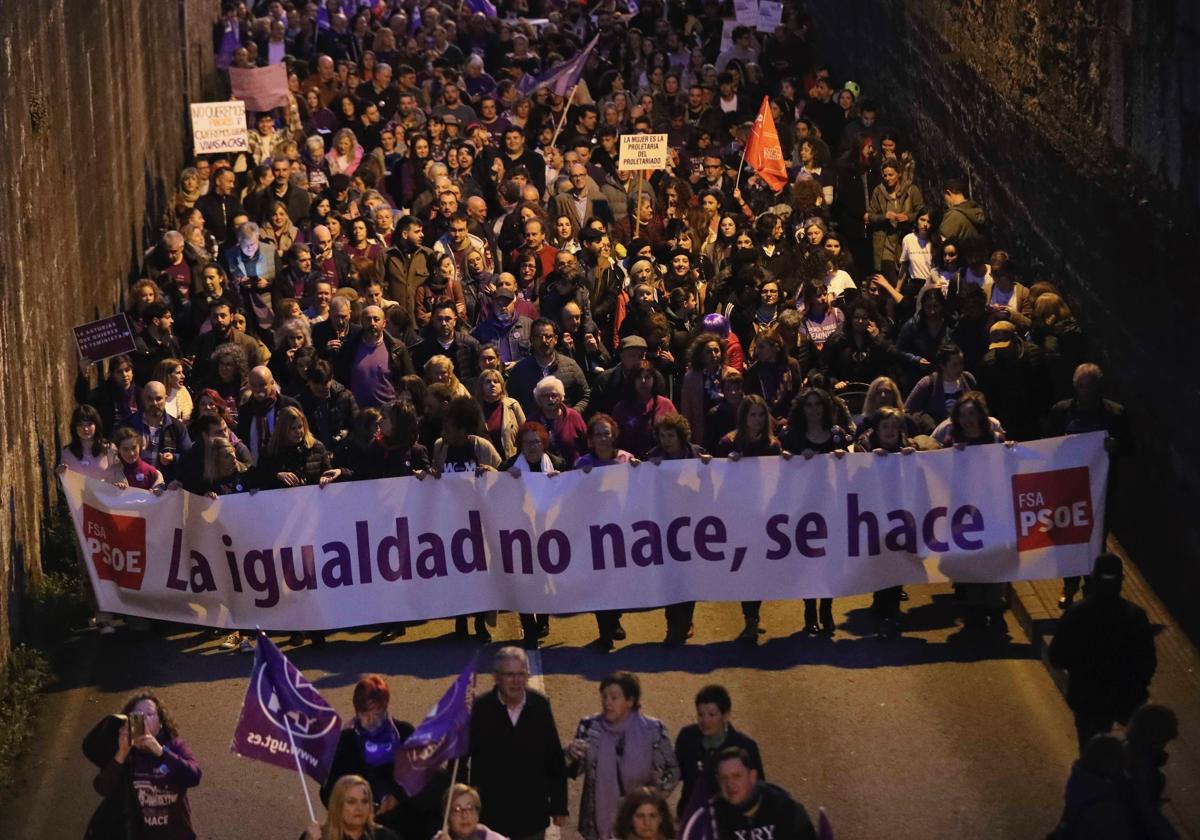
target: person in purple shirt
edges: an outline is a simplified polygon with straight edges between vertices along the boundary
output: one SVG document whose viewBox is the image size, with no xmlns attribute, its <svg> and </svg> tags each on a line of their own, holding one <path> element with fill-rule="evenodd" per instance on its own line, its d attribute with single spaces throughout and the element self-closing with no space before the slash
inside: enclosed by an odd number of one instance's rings
<svg viewBox="0 0 1200 840">
<path fill-rule="evenodd" d="M 157 696 L 149 691 L 140 691 L 127 701 L 120 715 L 110 715 L 100 722 L 84 740 L 83 749 L 85 756 L 100 768 L 92 786 L 105 799 L 91 817 L 86 837 L 137 837 L 146 840 L 194 840 L 197 836 L 193 827 L 187 791 L 201 783 L 201 770 L 187 743 L 181 738 L 169 713 Z"/>
<path fill-rule="evenodd" d="M 367 306 L 363 311 L 361 321 L 362 331 L 344 344 L 339 352 L 335 367 L 335 378 L 352 392 L 359 408 L 376 408 L 389 402 L 396 397 L 395 384 L 401 377 L 415 373 L 406 345 L 385 332 L 386 316 L 379 306 Z"/>
<path fill-rule="evenodd" d="M 640 462 L 633 454 L 616 446 L 620 428 L 613 416 L 603 413 L 598 413 L 589 420 L 587 426 L 587 439 L 589 451 L 578 459 L 575 467 L 589 473 L 592 468 L 627 463 L 635 468 Z"/>
</svg>

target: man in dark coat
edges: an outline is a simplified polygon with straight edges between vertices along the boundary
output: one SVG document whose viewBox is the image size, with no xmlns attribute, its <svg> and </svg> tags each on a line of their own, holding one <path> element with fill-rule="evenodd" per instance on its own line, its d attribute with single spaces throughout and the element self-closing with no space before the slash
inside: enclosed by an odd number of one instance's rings
<svg viewBox="0 0 1200 840">
<path fill-rule="evenodd" d="M 469 333 L 458 328 L 456 309 L 453 301 L 441 300 L 432 305 L 430 324 L 421 330 L 419 341 L 410 349 L 415 370 L 423 372 L 425 363 L 434 356 L 441 355 L 448 357 L 453 364 L 455 374 L 468 390 L 473 391 L 475 381 L 480 373 L 478 361 L 480 348 L 479 342 Z"/>
<path fill-rule="evenodd" d="M 1090 592 L 1084 600 L 1070 608 L 1062 618 L 1049 650 L 1051 664 L 1068 672 L 1067 703 L 1074 713 L 1080 751 L 1093 735 L 1109 732 L 1115 722 L 1127 723 L 1131 715 L 1148 698 L 1148 687 L 1157 665 L 1153 630 L 1143 609 L 1120 596 L 1123 574 L 1121 559 L 1106 552 L 1097 557 L 1092 574 Z"/>
<path fill-rule="evenodd" d="M 378 407 L 394 398 L 396 385 L 403 376 L 413 374 L 415 370 L 405 344 L 385 331 L 385 317 L 381 307 L 369 306 L 362 311 L 361 332 L 343 343 L 334 363 L 334 377 L 353 394 L 360 409 Z"/>
<path fill-rule="evenodd" d="M 495 689 L 475 699 L 470 722 L 470 783 L 479 790 L 483 805 L 481 821 L 491 829 L 513 840 L 540 840 L 551 819 L 558 826 L 565 824 L 567 813 L 567 774 L 561 745 L 549 701 L 541 694 L 527 688 L 529 672 L 527 655 L 520 648 L 506 647 L 497 652 L 495 663 Z"/>
</svg>

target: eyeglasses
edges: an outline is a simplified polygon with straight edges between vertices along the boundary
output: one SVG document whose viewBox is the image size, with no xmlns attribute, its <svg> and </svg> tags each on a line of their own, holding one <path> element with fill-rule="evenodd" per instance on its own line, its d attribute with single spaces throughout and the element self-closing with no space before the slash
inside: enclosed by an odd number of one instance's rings
<svg viewBox="0 0 1200 840">
<path fill-rule="evenodd" d="M 451 812 L 453 815 L 474 814 L 478 812 L 477 806 L 472 805 L 468 805 L 466 806 L 456 806 L 452 807 Z"/>
</svg>

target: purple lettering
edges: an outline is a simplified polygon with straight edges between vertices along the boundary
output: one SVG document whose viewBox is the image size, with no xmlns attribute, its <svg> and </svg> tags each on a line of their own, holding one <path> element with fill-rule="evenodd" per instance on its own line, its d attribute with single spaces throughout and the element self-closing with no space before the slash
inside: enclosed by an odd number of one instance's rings
<svg viewBox="0 0 1200 840">
<path fill-rule="evenodd" d="M 683 550 L 678 541 L 678 532 L 691 524 L 691 518 L 684 516 L 672 520 L 667 529 L 667 547 L 670 557 L 677 562 L 688 562 L 691 558 L 691 552 Z"/>
<path fill-rule="evenodd" d="M 923 539 L 928 547 L 935 552 L 943 553 L 949 550 L 949 544 L 944 541 L 937 539 L 936 533 L 937 521 L 946 518 L 948 511 L 946 507 L 939 506 L 931 509 L 924 517 L 922 532 Z"/>
<path fill-rule="evenodd" d="M 417 574 L 423 579 L 430 579 L 436 577 L 445 577 L 447 573 L 446 559 L 443 541 L 437 534 L 430 532 L 419 535 L 417 542 L 425 547 L 418 555 L 416 561 Z M 387 576 L 381 565 L 381 573 Z"/>
<path fill-rule="evenodd" d="M 360 520 L 355 523 L 357 542 L 360 581 L 365 584 L 372 582 L 372 554 L 369 536 L 369 530 L 368 521 Z M 407 547 L 407 537 L 404 545 Z"/>
<path fill-rule="evenodd" d="M 848 556 L 855 557 L 860 556 L 859 533 L 860 526 L 865 525 L 867 533 L 867 554 L 872 556 L 880 554 L 879 531 L 878 520 L 874 513 L 867 511 L 859 512 L 858 494 L 852 493 L 847 495 L 848 525 Z"/>
<path fill-rule="evenodd" d="M 393 582 L 399 579 L 410 580 L 412 575 L 409 542 L 408 522 L 406 517 L 396 517 L 395 522 L 396 536 L 386 536 L 379 542 L 376 558 L 378 568 L 381 576 L 385 581 Z M 366 523 L 361 521 L 359 534 L 360 552 L 360 568 L 362 565 L 362 554 L 363 540 L 366 534 Z M 389 564 L 389 556 L 394 549 L 396 554 L 396 564 L 394 568 Z M 370 583 L 370 571 L 361 579 L 361 583 Z M 368 544 L 366 557 L 370 557 Z"/>
<path fill-rule="evenodd" d="M 594 571 L 603 571 L 606 566 L 605 561 L 604 538 L 608 537 L 612 550 L 612 568 L 625 568 L 626 564 L 624 535 L 619 524 L 611 523 L 606 525 L 594 525 L 590 527 L 591 547 L 593 567 Z"/>
<path fill-rule="evenodd" d="M 885 535 L 885 544 L 889 551 L 917 554 L 917 528 L 915 518 L 911 512 L 901 509 L 889 512 L 888 520 L 897 524 Z"/>
<path fill-rule="evenodd" d="M 338 541 L 323 544 L 322 550 L 328 555 L 321 572 L 322 581 L 327 588 L 334 588 L 353 584 L 353 569 L 350 549 L 345 543 Z"/>
<path fill-rule="evenodd" d="M 548 529 L 539 536 L 537 545 L 538 563 L 547 574 L 558 574 L 564 572 L 569 565 L 571 552 L 569 541 L 565 533 L 557 529 Z M 556 547 L 557 562 L 552 558 L 551 543 Z"/>
<path fill-rule="evenodd" d="M 519 545 L 521 552 L 521 574 L 533 575 L 533 551 L 531 538 L 528 532 L 524 530 L 501 530 L 499 535 L 501 544 L 501 558 L 502 566 L 506 574 L 514 574 L 513 545 Z"/>
<path fill-rule="evenodd" d="M 293 548 L 289 546 L 280 549 L 280 563 L 285 584 L 291 591 L 299 591 L 304 589 L 315 590 L 317 586 L 317 578 L 313 553 L 313 546 L 304 544 L 300 549 L 301 557 L 302 576 L 297 576 L 294 564 Z"/>
<path fill-rule="evenodd" d="M 811 512 L 801 517 L 797 524 L 795 535 L 796 546 L 800 553 L 806 558 L 825 557 L 826 549 L 821 545 L 813 545 L 815 541 L 825 541 L 828 537 L 827 525 L 823 517 L 819 513 Z"/>
<path fill-rule="evenodd" d="M 250 550 L 244 557 L 245 576 L 248 584 L 255 592 L 261 593 L 263 597 L 253 599 L 256 606 L 267 608 L 275 606 L 279 600 L 279 589 L 273 553 L 272 549 Z"/>
<path fill-rule="evenodd" d="M 645 567 L 663 564 L 663 558 L 661 542 L 661 531 L 655 522 L 647 520 L 632 523 L 632 530 L 636 532 L 641 531 L 643 535 L 634 541 L 630 549 L 630 554 L 635 564 L 640 567 Z"/>
<path fill-rule="evenodd" d="M 695 529 L 694 544 L 697 553 L 703 560 L 718 562 L 725 560 L 725 554 L 721 549 L 727 538 L 726 531 L 723 521 L 713 516 L 707 516 L 698 521 Z"/>
<path fill-rule="evenodd" d="M 468 514 L 469 526 L 456 531 L 451 539 L 451 557 L 456 570 L 463 574 L 468 574 L 472 572 L 486 572 L 487 567 L 486 562 L 485 548 L 480 515 L 478 511 L 472 509 Z M 466 558 L 466 548 L 470 549 L 471 559 Z"/>
<path fill-rule="evenodd" d="M 959 548 L 966 550 L 978 550 L 984 547 L 983 541 L 978 539 L 971 539 L 968 535 L 982 533 L 984 529 L 984 523 L 981 511 L 973 505 L 964 505 L 956 510 L 951 521 L 951 534 L 952 538 Z"/>
</svg>

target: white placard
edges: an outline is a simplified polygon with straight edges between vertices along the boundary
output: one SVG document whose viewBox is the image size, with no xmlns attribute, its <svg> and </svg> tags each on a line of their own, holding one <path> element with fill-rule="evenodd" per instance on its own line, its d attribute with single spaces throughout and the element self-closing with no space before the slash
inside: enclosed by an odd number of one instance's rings
<svg viewBox="0 0 1200 840">
<path fill-rule="evenodd" d="M 620 147 L 618 167 L 627 171 L 660 170 L 665 168 L 669 159 L 668 134 L 623 134 L 620 138 Z"/>
<path fill-rule="evenodd" d="M 222 101 L 224 102 L 194 103 L 190 105 L 194 148 L 195 155 L 222 152 L 237 152 L 248 151 L 245 105 L 244 101 Z"/>
<path fill-rule="evenodd" d="M 783 12 L 781 3 L 776 0 L 759 0 L 756 27 L 759 31 L 768 32 L 773 32 L 775 28 L 781 25 Z"/>
</svg>

